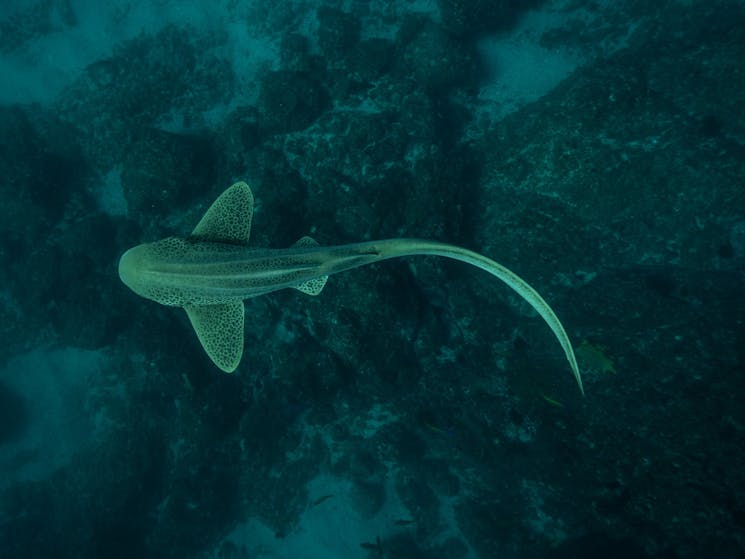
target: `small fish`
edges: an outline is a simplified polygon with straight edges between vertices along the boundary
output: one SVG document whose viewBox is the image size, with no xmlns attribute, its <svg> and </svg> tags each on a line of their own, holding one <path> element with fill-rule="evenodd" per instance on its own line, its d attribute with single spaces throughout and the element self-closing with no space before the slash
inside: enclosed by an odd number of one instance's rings
<svg viewBox="0 0 745 559">
<path fill-rule="evenodd" d="M 447 433 L 444 430 L 429 423 L 425 423 L 425 426 L 432 431 L 439 434 L 444 435 Z"/>
<path fill-rule="evenodd" d="M 313 500 L 310 505 L 313 507 L 317 506 L 334 496 L 333 494 L 327 494 Z"/>
<path fill-rule="evenodd" d="M 601 345 L 591 343 L 584 339 L 577 349 L 576 355 L 583 363 L 584 369 L 597 373 L 604 374 L 608 373 L 613 374 L 617 373 L 614 362 L 611 358 L 606 355 L 607 348 Z"/>
<path fill-rule="evenodd" d="M 383 550 L 380 537 L 378 535 L 375 543 L 364 542 L 360 544 L 360 547 L 364 549 L 377 552 L 379 557 L 383 557 Z"/>
<path fill-rule="evenodd" d="M 565 408 L 564 404 L 550 397 L 545 394 L 541 394 L 542 398 L 547 402 L 552 405 L 559 408 Z"/>
</svg>

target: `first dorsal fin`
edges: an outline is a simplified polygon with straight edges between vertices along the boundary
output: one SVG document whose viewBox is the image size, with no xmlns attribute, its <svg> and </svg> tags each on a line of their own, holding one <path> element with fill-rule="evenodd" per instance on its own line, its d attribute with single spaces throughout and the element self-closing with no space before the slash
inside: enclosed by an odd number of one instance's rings
<svg viewBox="0 0 745 559">
<path fill-rule="evenodd" d="M 192 232 L 192 236 L 208 241 L 238 244 L 247 244 L 249 240 L 253 210 L 253 197 L 250 187 L 244 182 L 237 182 L 220 195 L 213 203 Z"/>
</svg>

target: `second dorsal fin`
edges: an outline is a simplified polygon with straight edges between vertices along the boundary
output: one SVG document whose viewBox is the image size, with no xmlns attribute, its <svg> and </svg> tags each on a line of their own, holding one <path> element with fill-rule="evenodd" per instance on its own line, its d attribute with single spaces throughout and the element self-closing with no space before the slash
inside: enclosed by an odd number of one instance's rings
<svg viewBox="0 0 745 559">
<path fill-rule="evenodd" d="M 250 187 L 244 182 L 237 182 L 220 195 L 205 213 L 193 231 L 192 236 L 204 240 L 236 244 L 247 244 L 249 240 L 253 210 L 253 197 Z"/>
<path fill-rule="evenodd" d="M 309 236 L 303 236 L 291 246 L 296 247 L 316 247 L 320 246 L 316 240 Z"/>
</svg>

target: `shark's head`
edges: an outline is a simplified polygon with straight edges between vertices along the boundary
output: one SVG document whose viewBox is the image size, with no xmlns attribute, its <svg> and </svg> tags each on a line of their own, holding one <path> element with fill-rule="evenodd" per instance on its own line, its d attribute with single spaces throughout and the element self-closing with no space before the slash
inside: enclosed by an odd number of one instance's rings
<svg viewBox="0 0 745 559">
<path fill-rule="evenodd" d="M 118 269 L 120 278 L 124 284 L 128 286 L 133 291 L 139 295 L 147 297 L 143 289 L 142 274 L 148 267 L 148 244 L 142 244 L 128 250 L 121 256 Z"/>
<path fill-rule="evenodd" d="M 174 237 L 169 237 L 156 242 L 141 244 L 125 252 L 119 260 L 119 275 L 122 282 L 138 295 L 166 305 L 175 306 L 183 306 L 183 301 L 178 291 L 160 281 L 158 272 L 162 272 L 183 253 L 187 244 L 185 240 Z"/>
</svg>

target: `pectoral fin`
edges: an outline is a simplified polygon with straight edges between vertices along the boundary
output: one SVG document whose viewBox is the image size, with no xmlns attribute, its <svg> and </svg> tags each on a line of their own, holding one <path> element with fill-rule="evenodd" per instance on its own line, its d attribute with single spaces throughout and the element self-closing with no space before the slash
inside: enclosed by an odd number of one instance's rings
<svg viewBox="0 0 745 559">
<path fill-rule="evenodd" d="M 184 307 L 201 344 L 212 361 L 222 370 L 231 373 L 238 367 L 242 357 L 244 341 L 244 305 L 242 300 L 224 304 Z"/>
<path fill-rule="evenodd" d="M 253 196 L 250 188 L 245 182 L 237 182 L 220 195 L 213 203 L 192 232 L 193 237 L 211 241 L 236 244 L 248 244 L 250 234 L 253 209 Z"/>
</svg>

